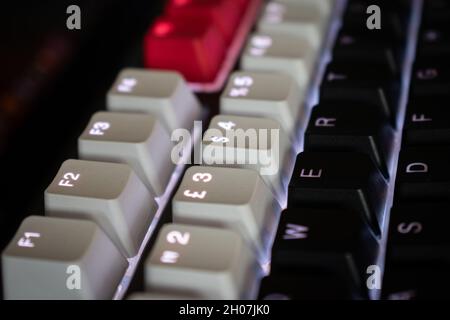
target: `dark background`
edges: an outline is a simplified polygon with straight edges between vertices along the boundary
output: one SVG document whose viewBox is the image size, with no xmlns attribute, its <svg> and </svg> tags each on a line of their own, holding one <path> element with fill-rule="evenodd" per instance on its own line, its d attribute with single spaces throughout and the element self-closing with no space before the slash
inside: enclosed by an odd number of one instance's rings
<svg viewBox="0 0 450 320">
<path fill-rule="evenodd" d="M 77 139 L 93 112 L 104 109 L 106 93 L 121 68 L 125 66 L 139 66 L 141 62 L 140 55 L 143 35 L 152 21 L 162 10 L 163 0 L 102 0 L 80 1 L 53 0 L 49 1 L 12 1 L 0 5 L 0 212 L 0 251 L 9 242 L 24 217 L 31 215 L 43 215 L 43 194 L 62 162 L 67 159 L 77 157 L 76 149 Z M 70 30 L 66 29 L 67 7 L 73 3 L 81 7 L 82 30 Z"/>
</svg>

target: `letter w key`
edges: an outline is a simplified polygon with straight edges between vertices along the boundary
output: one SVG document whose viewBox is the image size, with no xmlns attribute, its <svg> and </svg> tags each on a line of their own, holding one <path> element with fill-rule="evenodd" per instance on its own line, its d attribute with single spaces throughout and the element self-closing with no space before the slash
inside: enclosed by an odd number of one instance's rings
<svg viewBox="0 0 450 320">
<path fill-rule="evenodd" d="M 308 236 L 309 228 L 305 226 L 293 224 L 287 224 L 286 227 L 285 233 L 283 237 L 284 240 L 289 240 L 306 239 Z"/>
</svg>

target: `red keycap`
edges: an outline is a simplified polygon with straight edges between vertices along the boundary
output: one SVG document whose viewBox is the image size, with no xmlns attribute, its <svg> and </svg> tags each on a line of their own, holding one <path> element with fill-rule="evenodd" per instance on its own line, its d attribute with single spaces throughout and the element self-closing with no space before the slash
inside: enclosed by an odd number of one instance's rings
<svg viewBox="0 0 450 320">
<path fill-rule="evenodd" d="M 240 19 L 245 9 L 245 2 L 248 0 L 169 0 L 166 10 L 167 15 L 177 18 L 180 17 L 201 17 L 211 19 L 224 36 L 228 45 L 230 43 L 239 24 Z"/>
<path fill-rule="evenodd" d="M 191 82 L 209 82 L 215 79 L 224 57 L 226 48 L 224 38 L 211 21 L 202 17 L 193 19 L 188 17 L 170 18 L 172 17 L 163 17 L 156 20 L 147 33 L 144 40 L 144 63 L 147 68 L 176 70 L 183 74 L 186 79 Z"/>
</svg>

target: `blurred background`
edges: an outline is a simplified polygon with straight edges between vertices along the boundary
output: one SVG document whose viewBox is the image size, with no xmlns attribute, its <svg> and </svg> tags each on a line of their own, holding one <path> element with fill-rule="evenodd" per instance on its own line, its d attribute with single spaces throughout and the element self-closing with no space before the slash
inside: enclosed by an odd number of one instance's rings
<svg viewBox="0 0 450 320">
<path fill-rule="evenodd" d="M 31 214 L 43 215 L 43 193 L 63 161 L 77 156 L 76 149 L 77 138 L 94 111 L 105 109 L 105 95 L 122 66 L 140 66 L 141 44 L 145 31 L 162 9 L 163 0 L 81 0 L 23 1 L 19 0 L 0 5 L 0 213 L 0 250 L 4 248 L 15 232 L 23 218 Z M 81 30 L 67 30 L 67 7 L 74 4 L 81 7 Z"/>
</svg>

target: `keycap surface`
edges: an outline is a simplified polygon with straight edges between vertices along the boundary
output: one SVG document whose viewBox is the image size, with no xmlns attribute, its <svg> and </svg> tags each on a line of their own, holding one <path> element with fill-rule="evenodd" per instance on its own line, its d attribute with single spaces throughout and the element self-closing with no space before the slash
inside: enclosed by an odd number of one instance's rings
<svg viewBox="0 0 450 320">
<path fill-rule="evenodd" d="M 159 234 L 157 241 L 145 263 L 145 277 L 147 289 L 152 290 L 178 290 L 199 294 L 202 299 L 235 299 L 242 298 L 248 288 L 248 282 L 255 276 L 253 268 L 254 258 L 239 235 L 231 231 L 221 229 L 173 224 L 163 226 Z"/>
<path fill-rule="evenodd" d="M 450 110 L 444 106 L 441 102 L 436 103 L 432 102 L 427 99 L 418 99 L 414 97 L 411 97 L 411 102 L 408 107 L 404 125 L 403 140 L 403 145 L 414 146 L 429 146 L 450 145 L 450 123 L 448 119 L 450 119 Z M 437 96 L 435 100 L 445 100 L 447 96 Z"/>
<path fill-rule="evenodd" d="M 323 103 L 318 105 L 313 108 L 308 127 L 305 133 L 305 149 L 313 151 L 358 151 L 367 154 L 377 165 L 386 177 L 389 177 L 388 169 L 391 159 L 395 132 L 392 128 L 387 119 L 374 109 L 365 107 L 364 104 L 340 103 Z"/>
<path fill-rule="evenodd" d="M 381 231 L 380 227 L 384 221 L 382 206 L 386 191 L 387 184 L 381 173 L 370 158 L 364 154 L 353 152 L 303 152 L 297 156 L 294 172 L 289 185 L 288 207 L 292 208 L 310 206 L 318 208 L 340 208 L 357 212 L 368 222 L 375 234 L 379 235 Z"/>
<path fill-rule="evenodd" d="M 155 116 L 151 115 L 103 112 L 95 113 L 85 130 L 78 140 L 78 146 L 80 158 L 86 160 L 126 163 L 131 166 L 152 193 L 158 196 L 163 194 L 174 169 L 174 164 L 171 158 L 172 144 L 168 133 Z"/>
<path fill-rule="evenodd" d="M 89 221 L 31 216 L 24 220 L 11 242 L 2 254 L 3 284 L 5 299 L 71 300 L 84 299 L 111 299 L 128 265 L 125 258 L 96 224 Z"/>
<path fill-rule="evenodd" d="M 263 249 L 267 244 L 270 226 L 275 222 L 275 213 L 279 208 L 272 193 L 269 188 L 260 177 L 258 173 L 252 170 L 228 168 L 193 166 L 187 170 L 179 188 L 173 199 L 172 205 L 173 219 L 174 223 L 225 228 L 233 230 L 242 235 L 245 240 L 249 241 L 251 248 Z"/>
<path fill-rule="evenodd" d="M 168 71 L 146 70 L 129 68 L 123 70 L 118 76 L 107 96 L 107 104 L 108 110 L 116 112 L 134 112 L 149 113 L 158 117 L 166 127 L 171 134 L 173 130 L 181 128 L 189 129 L 193 127 L 193 122 L 200 119 L 200 104 L 196 96 L 191 92 L 182 76 L 178 72 Z"/>
<path fill-rule="evenodd" d="M 256 170 L 264 180 L 275 189 L 279 188 L 281 183 L 280 179 L 286 154 L 289 148 L 288 138 L 282 129 L 280 124 L 274 120 L 262 118 L 246 117 L 226 115 L 218 115 L 211 120 L 210 125 L 203 138 L 203 164 L 207 165 L 233 167 Z"/>
<path fill-rule="evenodd" d="M 304 96 L 306 87 L 309 83 L 315 64 L 316 53 L 306 38 L 299 38 L 288 34 L 266 33 L 254 33 L 249 39 L 241 59 L 241 65 L 243 70 L 248 71 L 261 71 L 280 72 L 288 74 L 296 81 L 301 95 Z"/>
<path fill-rule="evenodd" d="M 128 165 L 111 163 L 76 160 L 68 160 L 63 163 L 50 186 L 45 190 L 45 204 L 46 214 L 50 216 L 90 220 L 96 222 L 128 258 L 136 254 L 147 230 L 156 211 L 156 203 L 147 189 Z"/>
<path fill-rule="evenodd" d="M 302 108 L 303 98 L 297 88 L 296 84 L 290 76 L 281 73 L 267 72 L 235 72 L 230 77 L 228 84 L 221 97 L 221 102 L 220 110 L 222 114 L 267 117 L 278 121 L 287 133 L 292 134 L 297 120 Z"/>
</svg>

